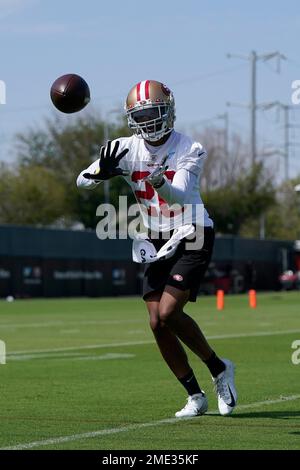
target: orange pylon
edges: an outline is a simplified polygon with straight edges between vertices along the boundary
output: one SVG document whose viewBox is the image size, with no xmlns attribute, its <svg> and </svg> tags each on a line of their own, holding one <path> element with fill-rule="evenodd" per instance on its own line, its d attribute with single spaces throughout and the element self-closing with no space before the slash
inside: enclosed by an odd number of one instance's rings
<svg viewBox="0 0 300 470">
<path fill-rule="evenodd" d="M 222 290 L 218 290 L 217 293 L 217 310 L 223 310 L 224 308 L 224 291 Z"/>
<path fill-rule="evenodd" d="M 257 306 L 256 290 L 252 289 L 250 290 L 249 291 L 249 304 L 250 308 L 256 308 Z"/>
</svg>

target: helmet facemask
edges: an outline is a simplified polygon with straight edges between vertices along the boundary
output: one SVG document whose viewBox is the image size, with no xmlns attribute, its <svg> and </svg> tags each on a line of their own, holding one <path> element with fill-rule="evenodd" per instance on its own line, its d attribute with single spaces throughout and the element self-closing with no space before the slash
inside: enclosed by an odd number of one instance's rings
<svg viewBox="0 0 300 470">
<path fill-rule="evenodd" d="M 133 130 L 137 136 L 139 136 L 145 140 L 154 142 L 159 140 L 163 137 L 171 132 L 173 128 L 174 112 L 169 105 L 156 105 L 148 104 L 150 105 L 140 106 L 135 108 L 127 112 L 128 124 L 129 128 Z"/>
</svg>

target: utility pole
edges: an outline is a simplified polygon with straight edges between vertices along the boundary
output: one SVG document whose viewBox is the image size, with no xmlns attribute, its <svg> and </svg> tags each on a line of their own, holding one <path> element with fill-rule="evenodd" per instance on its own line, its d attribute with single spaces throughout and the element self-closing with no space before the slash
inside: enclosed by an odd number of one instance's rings
<svg viewBox="0 0 300 470">
<path fill-rule="evenodd" d="M 278 101 L 273 102 L 260 104 L 261 105 L 257 106 L 263 110 L 267 110 L 275 107 L 283 111 L 284 135 L 284 139 L 283 150 L 278 150 L 274 152 L 284 157 L 284 174 L 285 180 L 289 180 L 289 148 L 294 145 L 300 145 L 296 142 L 290 142 L 290 137 L 289 128 L 296 128 L 300 126 L 290 124 L 290 110 L 295 108 L 294 107 L 282 103 Z"/>
<path fill-rule="evenodd" d="M 251 135 L 250 141 L 251 151 L 252 165 L 254 165 L 256 160 L 256 69 L 257 55 L 255 51 L 252 51 L 250 56 L 251 66 L 251 94 L 250 113 L 251 119 L 250 123 Z"/>
<path fill-rule="evenodd" d="M 290 107 L 287 105 L 281 105 L 284 113 L 284 153 L 285 173 L 285 180 L 288 180 L 289 176 L 289 129 L 290 125 L 289 120 L 289 111 Z"/>
<path fill-rule="evenodd" d="M 240 55 L 234 54 L 227 54 L 227 58 L 238 58 L 250 61 L 251 80 L 250 81 L 250 102 L 247 106 L 250 110 L 250 144 L 252 165 L 254 165 L 256 161 L 256 156 L 257 152 L 256 147 L 256 112 L 257 108 L 256 97 L 257 67 L 257 63 L 260 59 L 264 62 L 268 61 L 274 58 L 277 58 L 277 71 L 279 74 L 280 68 L 280 59 L 286 59 L 284 55 L 279 52 L 278 51 L 261 55 L 257 55 L 256 51 L 252 51 L 249 56 Z"/>
<path fill-rule="evenodd" d="M 214 118 L 216 119 L 220 119 L 224 121 L 223 140 L 224 149 L 225 161 L 220 161 L 220 169 L 219 167 L 220 173 L 220 181 L 223 181 L 224 177 L 224 169 L 225 171 L 225 176 L 227 173 L 228 164 L 229 156 L 229 123 L 228 112 L 226 112 L 218 115 Z"/>
<path fill-rule="evenodd" d="M 224 112 L 226 113 L 218 115 L 217 114 L 216 119 L 220 119 L 224 120 L 224 143 L 225 155 L 227 159 L 229 156 L 229 121 L 228 112 Z"/>
</svg>

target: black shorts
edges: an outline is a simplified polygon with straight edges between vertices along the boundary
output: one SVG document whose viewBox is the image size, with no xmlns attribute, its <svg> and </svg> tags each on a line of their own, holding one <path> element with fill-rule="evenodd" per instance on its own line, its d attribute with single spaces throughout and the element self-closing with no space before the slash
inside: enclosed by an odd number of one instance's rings
<svg viewBox="0 0 300 470">
<path fill-rule="evenodd" d="M 175 253 L 171 258 L 164 260 L 159 260 L 153 263 L 146 265 L 143 282 L 143 299 L 146 300 L 147 295 L 153 292 L 162 292 L 166 285 L 175 287 L 183 291 L 190 289 L 189 301 L 195 302 L 197 297 L 199 287 L 209 264 L 211 259 L 215 236 L 213 227 L 204 227 L 204 240 L 203 247 L 199 250 L 187 250 L 185 246 L 186 238 L 181 241 Z M 167 241 L 165 240 L 152 240 L 157 250 Z"/>
</svg>

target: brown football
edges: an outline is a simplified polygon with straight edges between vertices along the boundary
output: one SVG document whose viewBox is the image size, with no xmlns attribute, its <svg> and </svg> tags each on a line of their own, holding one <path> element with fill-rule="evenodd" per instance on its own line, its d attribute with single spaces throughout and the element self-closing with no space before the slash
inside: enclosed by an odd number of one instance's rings
<svg viewBox="0 0 300 470">
<path fill-rule="evenodd" d="M 62 112 L 67 113 L 73 113 L 77 112 L 81 110 L 89 103 L 90 99 L 90 92 L 89 87 L 85 80 L 78 75 L 74 74 L 66 74 L 56 79 L 52 86 L 51 85 L 50 95 L 52 102 L 57 109 Z"/>
</svg>

